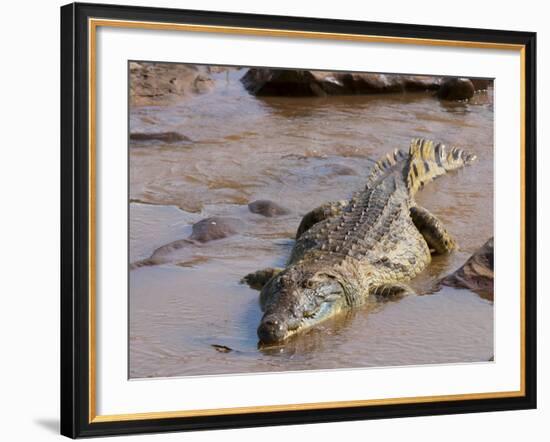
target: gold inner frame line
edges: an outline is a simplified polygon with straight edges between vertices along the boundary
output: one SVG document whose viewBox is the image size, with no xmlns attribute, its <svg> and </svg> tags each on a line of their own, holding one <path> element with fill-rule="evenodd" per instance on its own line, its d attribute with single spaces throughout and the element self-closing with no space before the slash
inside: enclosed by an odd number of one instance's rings
<svg viewBox="0 0 550 442">
<path fill-rule="evenodd" d="M 89 18 L 88 23 L 89 48 L 88 57 L 89 129 L 89 229 L 88 233 L 89 247 L 89 368 L 89 402 L 88 423 L 124 421 L 186 417 L 226 415 L 266 412 L 305 410 L 399 404 L 520 397 L 525 395 L 525 123 L 525 46 L 519 44 L 414 38 L 338 33 L 328 33 L 257 28 L 134 21 Z M 328 402 L 254 406 L 212 409 L 206 409 L 101 415 L 96 414 L 96 229 L 96 42 L 97 30 L 99 26 L 107 27 L 196 32 L 258 36 L 283 37 L 397 44 L 507 50 L 518 51 L 520 55 L 521 76 L 520 147 L 521 189 L 520 266 L 520 390 L 514 391 L 392 398 Z"/>
</svg>

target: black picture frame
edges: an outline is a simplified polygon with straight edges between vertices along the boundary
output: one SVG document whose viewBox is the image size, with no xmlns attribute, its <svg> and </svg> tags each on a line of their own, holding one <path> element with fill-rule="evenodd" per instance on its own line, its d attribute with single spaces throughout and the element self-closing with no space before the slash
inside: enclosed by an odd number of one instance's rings
<svg viewBox="0 0 550 442">
<path fill-rule="evenodd" d="M 432 415 L 536 408 L 536 123 L 536 33 L 525 32 L 321 19 L 183 10 L 175 9 L 74 3 L 61 7 L 61 433 L 71 438 L 123 434 L 228 428 Z M 525 104 L 524 109 L 524 185 L 525 189 L 524 210 L 524 287 L 525 293 L 524 396 L 352 407 L 326 408 L 315 410 L 295 410 L 225 415 L 93 422 L 90 418 L 89 334 L 90 330 L 89 289 L 89 206 L 90 192 L 88 176 L 90 161 L 87 148 L 89 136 L 88 18 L 109 19 L 300 31 L 320 33 L 334 33 L 519 45 L 524 47 Z"/>
</svg>

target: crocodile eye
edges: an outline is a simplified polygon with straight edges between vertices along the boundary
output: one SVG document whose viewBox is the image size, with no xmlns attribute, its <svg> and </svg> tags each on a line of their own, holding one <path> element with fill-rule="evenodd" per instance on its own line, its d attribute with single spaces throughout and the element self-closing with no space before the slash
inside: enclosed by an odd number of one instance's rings
<svg viewBox="0 0 550 442">
<path fill-rule="evenodd" d="M 306 318 L 310 318 L 315 317 L 318 311 L 318 309 L 313 309 L 311 310 L 307 310 L 303 312 L 303 317 Z"/>
</svg>

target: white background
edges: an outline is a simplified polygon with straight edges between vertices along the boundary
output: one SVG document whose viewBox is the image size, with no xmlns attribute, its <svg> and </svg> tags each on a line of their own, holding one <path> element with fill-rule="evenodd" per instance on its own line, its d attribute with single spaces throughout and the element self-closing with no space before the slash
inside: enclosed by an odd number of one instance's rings
<svg viewBox="0 0 550 442">
<path fill-rule="evenodd" d="M 0 320 L 3 354 L 0 372 L 2 399 L 2 421 L 0 433 L 5 440 L 45 440 L 58 438 L 59 302 L 59 200 L 59 7 L 62 2 L 45 0 L 14 3 L 4 7 L 1 45 L 0 90 L 3 159 L 0 163 L 0 188 L 2 192 L 1 244 L 2 276 L 0 292 L 4 301 Z M 304 436 L 322 441 L 345 437 L 363 439 L 440 441 L 489 440 L 546 440 L 549 432 L 548 382 L 544 375 L 548 368 L 548 349 L 539 344 L 539 410 L 508 412 L 285 427 L 132 437 L 125 440 L 169 440 L 210 441 L 222 438 L 231 441 L 296 439 Z M 247 1 L 124 1 L 128 4 L 309 16 L 539 31 L 539 97 L 539 146 L 548 145 L 542 126 L 546 110 L 544 104 L 550 99 L 543 78 L 548 76 L 548 62 L 540 56 L 549 49 L 549 34 L 545 31 L 547 15 L 535 1 L 517 3 L 507 9 L 479 2 L 463 0 L 449 8 L 436 1 L 400 1 L 364 4 L 356 1 L 316 2 L 277 1 L 268 3 Z M 541 321 L 549 305 L 541 278 L 539 278 L 539 343 L 547 342 L 549 326 Z M 542 190 L 550 183 L 539 173 L 539 225 L 543 225 L 544 212 L 549 213 L 542 201 Z M 542 228 L 539 234 L 539 273 L 542 277 L 543 249 L 548 249 L 545 232 Z M 548 154 L 540 148 L 538 169 L 542 171 Z"/>
</svg>

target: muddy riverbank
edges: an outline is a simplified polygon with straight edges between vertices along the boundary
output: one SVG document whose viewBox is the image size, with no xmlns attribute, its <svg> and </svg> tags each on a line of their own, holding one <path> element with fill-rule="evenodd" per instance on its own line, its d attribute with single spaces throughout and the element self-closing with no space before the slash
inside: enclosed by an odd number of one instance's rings
<svg viewBox="0 0 550 442">
<path fill-rule="evenodd" d="M 468 102 L 444 102 L 427 93 L 386 94 L 380 96 L 256 97 L 247 92 L 240 80 L 246 70 L 235 70 L 209 73 L 213 85 L 210 91 L 168 105 L 131 107 L 130 126 L 131 133 L 177 133 L 182 137 L 147 139 L 142 136 L 130 141 L 130 263 L 148 257 L 157 247 L 190 236 L 193 223 L 208 217 L 229 217 L 241 220 L 238 233 L 216 241 L 190 243 L 174 252 L 163 265 L 135 269 L 130 272 L 130 376 L 134 378 L 377 366 L 487 361 L 493 354 L 493 303 L 470 291 L 444 287 L 433 293 L 434 282 L 460 267 L 493 233 L 493 120 L 492 89 L 477 94 Z M 411 284 L 420 295 L 382 304 L 370 304 L 327 323 L 277 349 L 258 351 L 256 329 L 261 315 L 255 291 L 238 282 L 245 274 L 263 267 L 284 264 L 292 246 L 293 237 L 302 215 L 324 202 L 342 199 L 361 188 L 374 159 L 397 147 L 406 148 L 412 137 L 426 137 L 471 150 L 479 157 L 475 165 L 439 179 L 418 193 L 418 202 L 440 217 L 462 247 L 450 257 L 439 257 Z M 257 200 L 272 200 L 289 211 L 269 218 L 250 211 L 248 204 Z"/>
</svg>

